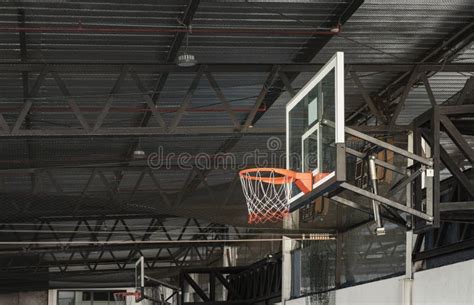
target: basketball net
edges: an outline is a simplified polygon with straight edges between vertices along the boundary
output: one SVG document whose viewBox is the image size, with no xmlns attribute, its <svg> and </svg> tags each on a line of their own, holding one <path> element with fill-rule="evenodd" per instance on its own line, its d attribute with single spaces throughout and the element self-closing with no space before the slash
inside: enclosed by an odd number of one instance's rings
<svg viewBox="0 0 474 305">
<path fill-rule="evenodd" d="M 239 174 L 243 191 L 248 209 L 248 223 L 255 224 L 269 222 L 276 222 L 281 220 L 289 214 L 289 204 L 293 186 L 294 185 L 305 194 L 311 192 L 315 182 L 319 181 L 328 175 L 328 173 L 319 173 L 315 175 L 309 172 L 307 173 L 297 172 L 290 170 L 278 168 L 254 168 L 240 171 Z"/>
<path fill-rule="evenodd" d="M 117 292 L 113 294 L 115 302 L 115 304 L 120 305 L 127 305 L 127 297 L 133 297 L 133 301 L 134 301 L 141 296 L 140 292 Z"/>
<path fill-rule="evenodd" d="M 256 224 L 268 222 L 276 222 L 283 219 L 287 215 L 289 214 L 289 199 L 291 192 L 292 177 L 285 176 L 281 177 L 277 177 L 275 171 L 266 172 L 265 176 L 261 171 L 241 173 L 240 177 L 244 196 L 246 200 L 248 211 L 248 223 L 252 224 Z M 272 183 L 278 179 L 280 183 Z"/>
</svg>

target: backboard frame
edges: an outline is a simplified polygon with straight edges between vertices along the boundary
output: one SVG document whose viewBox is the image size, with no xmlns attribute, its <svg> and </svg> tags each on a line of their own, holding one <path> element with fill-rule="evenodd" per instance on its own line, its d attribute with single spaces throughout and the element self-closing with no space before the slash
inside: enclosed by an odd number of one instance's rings
<svg viewBox="0 0 474 305">
<path fill-rule="evenodd" d="M 142 256 L 136 261 L 135 266 L 135 291 L 139 293 L 139 297 L 135 296 L 135 302 L 139 302 L 145 299 L 144 291 L 145 287 L 145 273 L 144 269 L 145 265 L 144 257 Z"/>
<path fill-rule="evenodd" d="M 344 91 L 344 56 L 343 52 L 336 52 L 332 58 L 324 65 L 286 105 L 286 168 L 290 170 L 294 170 L 290 165 L 290 111 L 296 107 L 326 76 L 334 70 L 334 100 L 335 106 L 334 122 L 327 122 L 323 121 L 317 123 L 302 135 L 301 144 L 301 154 L 303 159 L 304 147 L 304 140 L 312 133 L 316 132 L 319 138 L 319 130 L 325 123 L 329 126 L 334 127 L 335 131 L 334 137 L 336 169 L 324 178 L 316 182 L 313 186 L 313 191 L 307 194 L 301 193 L 289 198 L 290 211 L 294 211 L 312 200 L 336 188 L 338 184 L 342 183 L 346 180 L 345 139 Z M 318 174 L 319 167 L 311 171 L 314 175 Z M 319 152 L 317 161 L 320 165 L 320 159 L 321 154 Z M 305 164 L 306 160 L 302 160 L 302 164 Z M 321 147 L 319 143 L 318 149 Z M 308 106 L 308 112 L 310 111 Z"/>
</svg>

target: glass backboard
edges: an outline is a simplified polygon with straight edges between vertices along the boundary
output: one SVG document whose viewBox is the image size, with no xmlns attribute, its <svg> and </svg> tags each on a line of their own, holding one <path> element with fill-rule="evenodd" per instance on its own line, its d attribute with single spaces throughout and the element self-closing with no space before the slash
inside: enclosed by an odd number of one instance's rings
<svg viewBox="0 0 474 305">
<path fill-rule="evenodd" d="M 312 193 L 318 193 L 326 191 L 341 181 L 345 179 L 344 116 L 344 61 L 342 52 L 337 52 L 289 102 L 286 107 L 286 137 L 287 169 L 299 172 L 312 172 L 315 178 Z M 306 196 L 297 187 L 293 186 L 290 196 L 290 205 Z"/>
</svg>

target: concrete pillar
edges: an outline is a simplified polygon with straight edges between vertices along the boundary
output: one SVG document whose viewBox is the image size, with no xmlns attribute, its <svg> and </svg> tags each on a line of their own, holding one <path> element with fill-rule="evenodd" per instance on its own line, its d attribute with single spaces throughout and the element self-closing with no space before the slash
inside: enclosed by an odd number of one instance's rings
<svg viewBox="0 0 474 305">
<path fill-rule="evenodd" d="M 291 251 L 297 246 L 297 242 L 288 237 L 283 236 L 282 243 L 282 304 L 285 304 L 285 301 L 290 299 L 291 295 L 291 290 L 292 268 Z M 283 220 L 283 228 L 288 230 L 295 229 L 299 229 L 299 211 L 297 210 L 291 214 Z"/>
<path fill-rule="evenodd" d="M 223 258 L 223 265 L 224 267 L 228 267 L 237 266 L 238 252 L 238 247 L 234 246 L 230 246 L 226 245 L 225 247 L 224 245 Z M 220 285 L 221 289 L 221 296 L 222 300 L 227 300 L 228 292 L 223 286 L 224 285 Z"/>
</svg>

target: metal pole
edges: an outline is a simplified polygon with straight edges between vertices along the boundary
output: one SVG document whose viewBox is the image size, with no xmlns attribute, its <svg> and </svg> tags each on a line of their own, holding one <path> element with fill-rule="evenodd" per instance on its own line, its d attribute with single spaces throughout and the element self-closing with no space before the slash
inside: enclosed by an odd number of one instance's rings
<svg viewBox="0 0 474 305">
<path fill-rule="evenodd" d="M 377 226 L 375 231 L 376 235 L 385 235 L 385 230 L 383 226 L 382 219 L 380 213 L 380 204 L 377 200 L 372 199 L 374 218 L 376 225 Z M 372 186 L 372 190 L 375 195 L 378 195 L 377 181 L 377 177 L 375 161 L 376 157 L 372 154 L 369 158 L 369 172 Z"/>
<path fill-rule="evenodd" d="M 413 246 L 413 236 L 414 238 L 413 230 L 406 231 L 406 251 L 405 256 L 406 254 L 405 260 L 406 258 L 405 265 L 406 263 L 405 270 L 405 276 L 403 280 L 402 301 L 402 305 L 412 305 L 412 299 L 413 277 L 413 264 L 412 260 Z"/>
</svg>

